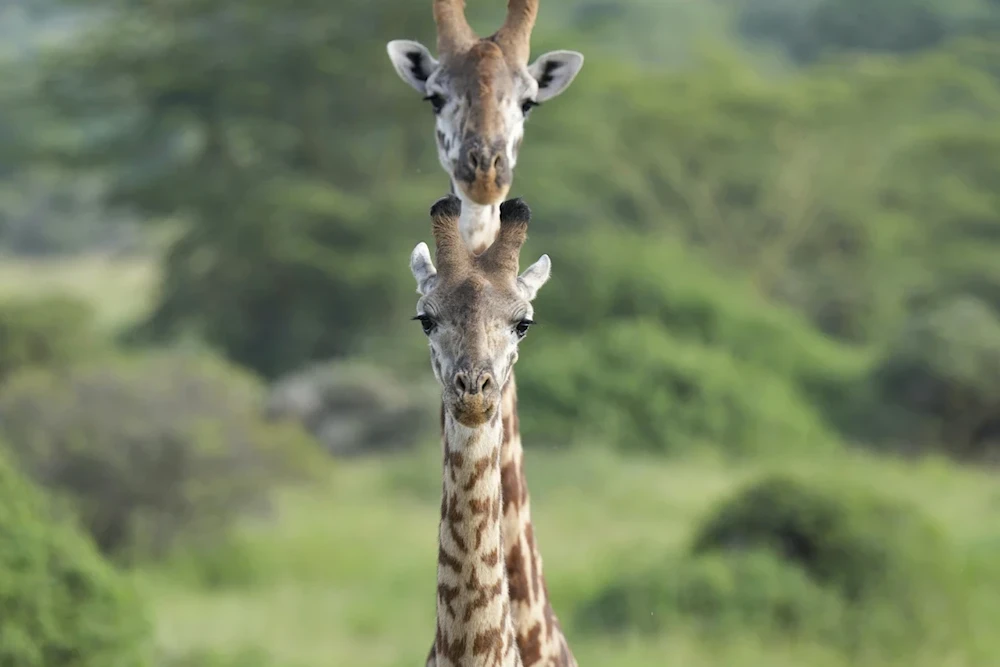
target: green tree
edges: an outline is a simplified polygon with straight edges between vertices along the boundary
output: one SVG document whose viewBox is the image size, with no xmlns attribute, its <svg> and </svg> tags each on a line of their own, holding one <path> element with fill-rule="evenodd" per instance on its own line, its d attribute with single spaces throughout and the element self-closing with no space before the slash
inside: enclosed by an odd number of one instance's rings
<svg viewBox="0 0 1000 667">
<path fill-rule="evenodd" d="M 409 292 L 405 262 L 430 203 L 446 189 L 445 175 L 417 168 L 432 161 L 429 120 L 393 75 L 384 51 L 384 36 L 413 34 L 415 25 L 431 35 L 430 14 L 423 5 L 353 1 L 335 5 L 311 0 L 279 4 L 259 0 L 237 7 L 215 0 L 185 0 L 165 6 L 108 1 L 108 18 L 47 60 L 44 91 L 63 114 L 85 129 L 84 139 L 61 154 L 62 160 L 110 169 L 114 176 L 110 201 L 171 225 L 176 239 L 165 256 L 165 275 L 157 306 L 140 333 L 155 340 L 193 331 L 236 360 L 270 376 L 301 366 L 305 361 L 352 352 L 374 331 L 398 317 L 401 298 Z"/>
</svg>

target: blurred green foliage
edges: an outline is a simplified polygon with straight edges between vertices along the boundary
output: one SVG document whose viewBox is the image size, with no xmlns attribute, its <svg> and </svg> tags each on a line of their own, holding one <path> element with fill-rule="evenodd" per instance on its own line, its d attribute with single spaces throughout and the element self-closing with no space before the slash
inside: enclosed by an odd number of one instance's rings
<svg viewBox="0 0 1000 667">
<path fill-rule="evenodd" d="M 92 309 L 90 303 L 64 295 L 53 295 L 44 297 L 19 297 L 0 301 L 0 386 L 12 375 L 22 369 L 40 367 L 57 370 L 66 368 L 74 362 L 86 359 L 95 353 L 97 342 L 93 334 Z"/>
<path fill-rule="evenodd" d="M 3 610 L 0 625 L 0 664 L 21 667 L 50 667 L 54 665 L 75 665 L 79 667 L 145 667 L 151 637 L 146 612 L 126 578 L 102 560 L 90 540 L 69 523 L 57 518 L 41 492 L 23 479 L 8 462 L 5 453 L 0 459 L 0 582 L 0 606 Z"/>
<path fill-rule="evenodd" d="M 930 567 L 947 572 L 951 559 L 941 531 L 915 509 L 884 500 L 876 493 L 846 484 L 842 488 L 830 489 L 786 476 L 774 476 L 757 480 L 722 502 L 713 515 L 707 518 L 692 545 L 692 554 L 761 548 L 771 550 L 787 561 L 803 568 L 816 581 L 835 590 L 848 602 L 855 602 L 868 596 L 885 595 L 895 599 L 902 607 L 912 612 L 907 596 L 918 593 L 921 586 L 934 586 L 941 577 L 927 575 Z"/>
<path fill-rule="evenodd" d="M 753 631 L 772 638 L 791 636 L 829 642 L 835 640 L 844 612 L 843 600 L 811 579 L 801 568 L 791 566 L 772 552 L 760 549 L 707 555 L 699 558 L 683 558 L 668 562 L 657 568 L 633 573 L 610 583 L 580 609 L 576 621 L 581 630 L 619 634 L 638 633 L 647 634 L 668 633 L 693 621 L 708 635 L 730 635 Z"/>
<path fill-rule="evenodd" d="M 871 650 L 871 645 L 898 652 L 921 641 L 937 644 L 942 641 L 961 644 L 971 617 L 959 577 L 960 560 L 942 531 L 916 507 L 880 496 L 878 492 L 846 482 L 834 487 L 786 476 L 771 476 L 755 481 L 720 504 L 715 513 L 706 520 L 693 541 L 692 554 L 697 555 L 761 548 L 771 551 L 788 564 L 802 569 L 819 585 L 835 592 L 848 606 L 849 614 L 839 629 L 839 639 L 851 650 Z"/>
<path fill-rule="evenodd" d="M 514 187 L 536 210 L 532 242 L 553 256 L 556 278 L 539 301 L 539 318 L 552 325 L 522 364 L 525 424 L 549 441 L 564 442 L 583 432 L 628 450 L 679 451 L 709 442 L 731 452 L 778 451 L 885 431 L 882 412 L 907 399 L 878 379 L 909 323 L 933 305 L 971 292 L 995 311 L 1000 300 L 997 123 L 1000 118 L 997 42 L 981 36 L 993 5 L 880 0 L 862 5 L 822 0 L 791 6 L 776 0 L 717 3 L 691 22 L 718 30 L 724 15 L 751 40 L 768 39 L 808 65 L 770 77 L 736 48 L 700 47 L 683 70 L 648 66 L 666 54 L 620 50 L 611 43 L 663 10 L 644 4 L 620 11 L 585 1 L 559 9 L 564 30 L 537 36 L 538 48 L 577 38 L 587 45 L 604 33 L 604 45 L 567 96 L 533 115 Z M 109 203 L 164 230 L 163 279 L 152 314 L 130 332 L 133 342 L 195 337 L 271 380 L 330 358 L 363 355 L 396 365 L 417 336 L 403 322 L 414 295 L 405 267 L 406 252 L 426 234 L 426 209 L 448 182 L 434 160 L 430 111 L 394 77 L 383 49 L 390 36 L 430 37 L 430 14 L 420 5 L 351 1 L 332 9 L 313 0 L 278 5 L 260 0 L 234 8 L 209 0 L 186 0 L 167 9 L 105 1 L 106 20 L 85 24 L 59 48 L 41 49 L 9 98 L 39 109 L 44 139 L 10 144 L 52 170 L 82 170 L 100 183 Z M 987 453 L 977 443 L 996 415 L 977 405 L 956 407 L 977 423 L 944 425 L 952 451 Z M 472 8 L 474 21 L 503 9 Z M 860 410 L 857 395 L 880 401 Z M 909 439 L 902 426 L 886 436 Z"/>
<path fill-rule="evenodd" d="M 262 389 L 244 373 L 222 363 L 182 353 L 170 353 L 120 361 L 85 364 L 59 376 L 39 370 L 15 376 L 0 393 L 0 429 L 21 467 L 56 495 L 66 499 L 103 552 L 125 558 L 164 556 L 180 541 L 200 543 L 217 541 L 236 516 L 265 507 L 270 489 L 286 481 L 305 478 L 312 467 L 313 447 L 298 428 L 282 424 L 266 424 L 261 416 Z"/>
<path fill-rule="evenodd" d="M 941 447 L 962 459 L 997 459 L 1000 443 L 1000 318 L 998 312 L 982 301 L 967 296 L 956 298 L 916 314 L 901 332 L 891 351 L 872 372 L 871 386 L 874 394 L 864 395 L 874 428 L 869 437 L 879 434 L 896 441 L 896 446 L 911 450 Z"/>
<path fill-rule="evenodd" d="M 749 632 L 801 637 L 837 646 L 850 655 L 903 655 L 917 646 L 958 646 L 967 641 L 973 616 L 969 595 L 960 579 L 961 561 L 942 531 L 917 508 L 848 482 L 832 486 L 784 475 L 760 478 L 722 501 L 699 527 L 688 555 L 613 580 L 582 608 L 578 620 L 582 628 L 616 632 L 635 630 L 653 633 L 666 632 L 694 617 L 704 631 L 734 634 Z"/>
<path fill-rule="evenodd" d="M 524 403 L 534 406 L 523 418 L 526 430 L 551 443 L 601 442 L 625 452 L 687 453 L 702 448 L 719 448 L 730 454 L 747 456 L 828 450 L 835 441 L 812 406 L 795 392 L 783 377 L 702 344 L 679 341 L 654 324 L 643 322 L 608 324 L 584 336 L 548 336 L 548 344 L 532 352 L 532 361 L 520 376 Z"/>
</svg>

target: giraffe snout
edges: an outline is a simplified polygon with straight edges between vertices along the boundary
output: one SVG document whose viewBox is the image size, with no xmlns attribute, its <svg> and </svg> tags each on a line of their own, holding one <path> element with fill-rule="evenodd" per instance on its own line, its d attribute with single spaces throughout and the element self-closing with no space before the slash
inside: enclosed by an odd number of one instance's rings
<svg viewBox="0 0 1000 667">
<path fill-rule="evenodd" d="M 498 408 L 500 394 L 498 384 L 491 371 L 484 369 L 463 369 L 454 374 L 452 384 L 452 400 L 448 401 L 452 415 L 461 423 L 467 426 L 477 426 L 485 422 L 492 417 Z"/>
<path fill-rule="evenodd" d="M 484 370 L 477 372 L 467 371 L 460 371 L 455 374 L 454 382 L 458 395 L 464 398 L 484 394 L 489 390 L 494 381 L 491 373 Z"/>
<path fill-rule="evenodd" d="M 456 179 L 469 197 L 478 204 L 487 205 L 499 203 L 509 190 L 512 176 L 511 164 L 506 152 L 504 142 L 489 143 L 476 136 L 463 142 L 459 154 L 455 175 Z"/>
</svg>

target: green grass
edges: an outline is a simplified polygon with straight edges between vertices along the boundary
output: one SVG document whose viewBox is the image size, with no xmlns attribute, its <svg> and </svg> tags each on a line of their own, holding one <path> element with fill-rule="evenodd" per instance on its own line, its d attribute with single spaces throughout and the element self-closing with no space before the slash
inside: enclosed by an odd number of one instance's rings
<svg viewBox="0 0 1000 667">
<path fill-rule="evenodd" d="M 0 257 L 0 298 L 55 294 L 66 294 L 83 299 L 93 304 L 98 326 L 106 330 L 113 329 L 143 314 L 150 305 L 149 296 L 156 288 L 158 272 L 154 263 L 146 258 L 126 259 L 92 255 L 70 258 L 32 259 Z"/>
<path fill-rule="evenodd" d="M 262 648 L 279 665 L 310 667 L 345 665 L 387 667 L 420 664 L 432 636 L 439 462 L 434 446 L 396 459 L 339 463 L 320 487 L 296 490 L 281 499 L 276 517 L 244 529 L 239 550 L 254 563 L 252 581 L 213 591 L 194 585 L 180 585 L 176 568 L 152 572 L 145 579 L 156 613 L 159 644 L 172 651 L 216 650 L 235 653 L 246 647 Z M 902 659 L 898 663 L 850 661 L 824 646 L 764 643 L 751 637 L 710 637 L 681 629 L 661 639 L 587 637 L 574 633 L 570 612 L 616 572 L 685 548 L 697 523 L 719 498 L 765 468 L 758 466 L 729 467 L 716 463 L 675 463 L 622 459 L 594 452 L 532 452 L 527 460 L 537 535 L 543 551 L 551 595 L 567 629 L 578 660 L 589 667 L 718 666 L 837 666 L 867 664 L 930 667 L 1000 664 L 1000 643 L 985 631 L 974 639 L 977 645 L 943 663 L 941 655 Z M 967 551 L 987 543 L 1000 544 L 1000 489 L 988 474 L 958 470 L 944 463 L 909 464 L 848 455 L 834 460 L 790 462 L 777 467 L 816 477 L 843 476 L 919 504 Z M 983 613 L 1000 614 L 994 600 L 983 599 Z"/>
</svg>

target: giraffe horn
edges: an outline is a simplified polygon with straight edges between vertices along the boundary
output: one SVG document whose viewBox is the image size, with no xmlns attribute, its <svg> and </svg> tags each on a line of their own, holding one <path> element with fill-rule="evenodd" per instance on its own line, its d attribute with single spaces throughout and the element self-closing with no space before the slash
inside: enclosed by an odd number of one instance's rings
<svg viewBox="0 0 1000 667">
<path fill-rule="evenodd" d="M 520 251 L 527 237 L 527 230 L 531 215 L 530 210 L 526 203 L 519 198 L 506 201 L 500 206 L 500 229 L 495 241 L 479 258 L 479 262 L 485 271 L 505 274 L 512 278 L 516 277 L 518 272 Z"/>
<path fill-rule="evenodd" d="M 465 0 L 434 0 L 433 7 L 433 12 L 437 30 L 438 55 L 444 55 L 461 51 L 476 41 L 476 36 L 465 17 Z"/>
<path fill-rule="evenodd" d="M 471 256 L 461 237 L 458 224 L 461 207 L 460 200 L 452 194 L 437 201 L 431 208 L 432 230 L 436 245 L 436 259 L 439 274 L 448 275 L 455 271 L 463 270 L 471 265 Z"/>
<path fill-rule="evenodd" d="M 508 0 L 508 9 L 505 22 L 495 36 L 496 40 L 510 57 L 526 65 L 530 54 L 530 37 L 538 12 L 538 0 Z"/>
</svg>

